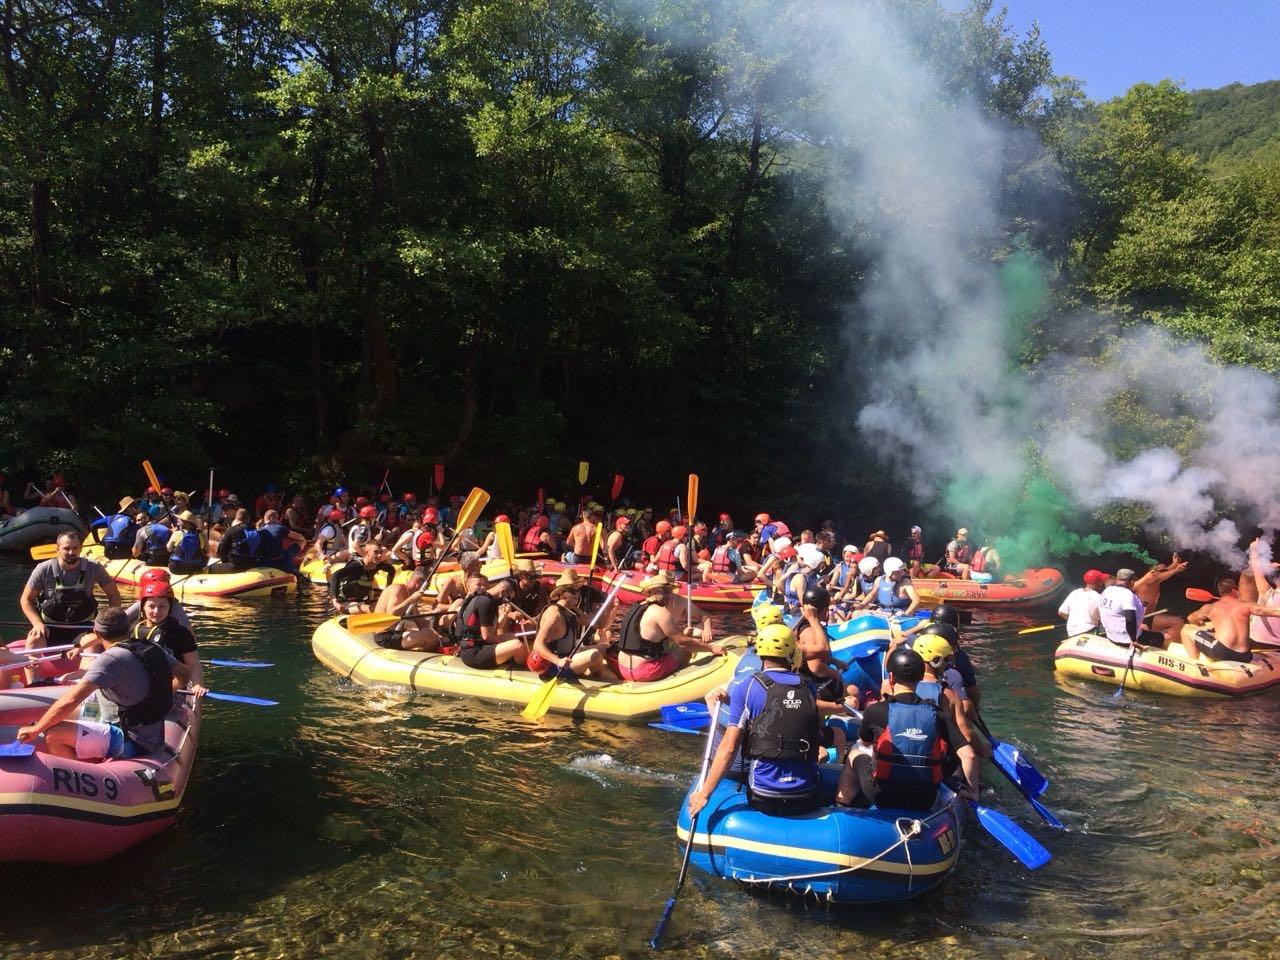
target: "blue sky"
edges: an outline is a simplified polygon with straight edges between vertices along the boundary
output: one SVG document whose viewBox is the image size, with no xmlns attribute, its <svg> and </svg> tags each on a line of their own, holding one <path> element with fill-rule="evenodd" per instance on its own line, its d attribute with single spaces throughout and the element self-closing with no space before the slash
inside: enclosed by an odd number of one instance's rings
<svg viewBox="0 0 1280 960">
<path fill-rule="evenodd" d="M 1188 89 L 1219 87 L 1237 80 L 1245 84 L 1280 78 L 1280 0 L 1050 0 L 995 0 L 1009 9 L 1008 24 L 1021 33 L 1038 20 L 1057 73 L 1075 76 L 1086 82 L 1085 91 L 1092 99 L 1106 99 L 1123 93 L 1132 83 L 1168 78 L 1184 81 Z"/>
</svg>

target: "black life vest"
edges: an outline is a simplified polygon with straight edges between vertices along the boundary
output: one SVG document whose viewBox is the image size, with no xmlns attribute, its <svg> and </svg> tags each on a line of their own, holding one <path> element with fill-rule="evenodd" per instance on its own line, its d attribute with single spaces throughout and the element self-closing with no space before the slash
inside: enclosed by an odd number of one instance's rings
<svg viewBox="0 0 1280 960">
<path fill-rule="evenodd" d="M 471 647 L 482 645 L 483 641 L 478 613 L 475 608 L 477 599 L 486 593 L 482 589 L 467 595 L 454 619 L 452 630 L 453 635 L 460 645 Z"/>
<path fill-rule="evenodd" d="M 359 576 L 355 577 L 339 576 L 337 586 L 337 590 L 340 600 L 348 602 L 362 602 L 368 600 L 374 585 L 373 579 L 378 569 L 370 570 L 359 558 L 348 562 L 341 570 L 344 574 L 353 564 L 359 566 Z"/>
<path fill-rule="evenodd" d="M 643 613 L 653 605 L 647 602 L 643 602 L 631 608 L 625 615 L 619 630 L 618 650 L 648 660 L 656 660 L 661 658 L 665 651 L 665 641 L 648 641 L 641 636 L 641 620 Z"/>
<path fill-rule="evenodd" d="M 176 659 L 181 659 L 172 642 L 170 630 L 182 629 L 182 625 L 172 616 L 172 600 L 171 611 L 159 624 L 151 625 L 144 619 L 140 619 L 134 626 L 130 635 L 131 640 L 137 641 L 160 646 Z"/>
<path fill-rule="evenodd" d="M 172 682 L 172 672 L 167 658 L 161 647 L 146 640 L 130 639 L 119 644 L 139 659 L 147 671 L 149 683 L 148 693 L 140 703 L 127 707 L 121 706 L 119 724 L 127 732 L 132 727 L 161 722 L 172 708 L 173 701 Z"/>
<path fill-rule="evenodd" d="M 820 741 L 819 718 L 815 697 L 808 683 L 795 685 L 781 684 L 759 671 L 752 677 L 750 682 L 759 682 L 766 692 L 765 703 L 760 713 L 749 721 L 745 754 L 748 758 L 789 761 L 811 760 Z"/>
<path fill-rule="evenodd" d="M 262 538 L 260 531 L 241 526 L 238 530 L 242 531 L 239 535 L 231 534 L 234 538 L 229 549 L 229 559 L 234 564 L 248 565 L 257 561 L 263 547 Z"/>
<path fill-rule="evenodd" d="M 559 657 L 568 657 L 573 651 L 577 644 L 578 626 L 577 618 L 561 604 L 557 603 L 552 605 L 557 611 L 565 627 L 565 631 L 562 637 L 548 643 L 549 648 Z"/>
<path fill-rule="evenodd" d="M 148 565 L 163 566 L 169 562 L 168 541 L 172 533 L 170 527 L 158 522 L 153 522 L 145 528 L 146 535 L 142 557 Z"/>
<path fill-rule="evenodd" d="M 39 609 L 43 620 L 48 623 L 79 623 L 92 620 L 98 611 L 98 602 L 92 591 L 92 587 L 87 584 L 87 569 L 81 565 L 78 579 L 73 583 L 64 583 L 61 567 L 55 574 L 55 584 L 52 592 L 45 595 L 40 604 Z"/>
</svg>

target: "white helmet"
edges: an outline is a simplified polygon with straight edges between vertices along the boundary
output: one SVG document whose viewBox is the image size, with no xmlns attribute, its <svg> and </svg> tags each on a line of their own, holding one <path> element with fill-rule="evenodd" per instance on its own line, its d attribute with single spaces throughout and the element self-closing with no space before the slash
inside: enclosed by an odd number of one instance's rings
<svg viewBox="0 0 1280 960">
<path fill-rule="evenodd" d="M 858 551 L 856 546 L 852 544 L 846 544 L 842 549 L 842 554 L 855 553 L 855 555 Z"/>
<path fill-rule="evenodd" d="M 797 554 L 801 564 L 813 568 L 817 568 L 823 563 L 824 557 L 820 548 L 815 544 L 801 544 L 797 549 Z"/>
<path fill-rule="evenodd" d="M 876 570 L 879 565 L 877 558 L 870 556 L 864 556 L 858 563 L 858 569 L 863 576 L 871 576 Z"/>
<path fill-rule="evenodd" d="M 885 561 L 883 569 L 886 575 L 903 570 L 906 567 L 904 561 L 896 557 L 890 557 Z"/>
<path fill-rule="evenodd" d="M 784 536 L 772 538 L 769 542 L 771 551 L 775 553 L 781 553 L 792 545 L 792 541 L 789 537 Z"/>
</svg>

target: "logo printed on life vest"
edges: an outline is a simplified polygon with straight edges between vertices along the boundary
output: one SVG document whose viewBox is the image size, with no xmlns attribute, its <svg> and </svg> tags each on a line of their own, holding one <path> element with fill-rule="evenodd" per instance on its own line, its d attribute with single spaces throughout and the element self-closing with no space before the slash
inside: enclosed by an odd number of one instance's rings
<svg viewBox="0 0 1280 960">
<path fill-rule="evenodd" d="M 786 694 L 783 704 L 784 708 L 789 709 L 798 709 L 802 706 L 802 702 L 796 699 L 796 695 L 794 690 L 789 690 Z"/>
<path fill-rule="evenodd" d="M 918 740 L 922 741 L 929 739 L 925 732 L 921 729 L 917 727 L 912 727 L 905 730 L 899 735 L 907 739 Z"/>
</svg>

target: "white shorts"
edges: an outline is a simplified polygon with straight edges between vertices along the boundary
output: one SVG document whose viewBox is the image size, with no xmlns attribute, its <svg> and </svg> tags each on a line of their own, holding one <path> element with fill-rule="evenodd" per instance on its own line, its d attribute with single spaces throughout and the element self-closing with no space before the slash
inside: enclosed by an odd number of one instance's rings
<svg viewBox="0 0 1280 960">
<path fill-rule="evenodd" d="M 127 741 L 121 728 L 103 721 L 74 721 L 77 729 L 75 745 L 76 758 L 83 760 L 98 760 L 125 756 Z"/>
</svg>

